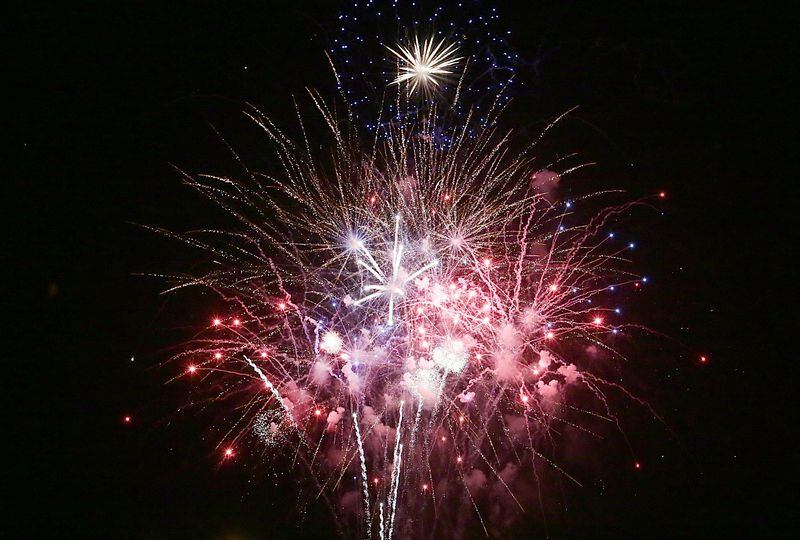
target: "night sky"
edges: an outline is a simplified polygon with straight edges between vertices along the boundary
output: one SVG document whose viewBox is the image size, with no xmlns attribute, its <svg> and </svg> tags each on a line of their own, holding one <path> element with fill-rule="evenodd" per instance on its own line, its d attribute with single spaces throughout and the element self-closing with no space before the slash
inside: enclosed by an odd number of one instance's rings
<svg viewBox="0 0 800 540">
<path fill-rule="evenodd" d="M 15 538 L 329 538 L 333 530 L 324 507 L 312 505 L 301 520 L 297 508 L 298 483 L 292 474 L 278 474 L 244 454 L 221 465 L 211 415 L 179 412 L 190 393 L 185 386 L 164 384 L 173 374 L 160 365 L 169 347 L 190 336 L 214 311 L 199 298 L 162 297 L 163 282 L 138 275 L 192 267 L 200 256 L 137 226 L 144 223 L 178 229 L 227 223 L 224 216 L 181 184 L 176 166 L 192 172 L 231 172 L 235 167 L 215 128 L 256 169 L 267 160 L 266 143 L 240 112 L 250 102 L 285 126 L 292 121 L 291 98 L 310 86 L 333 98 L 335 90 L 324 54 L 337 2 L 152 3 L 19 6 L 7 23 L 12 38 L 5 73 L 6 160 L 6 250 L 4 356 L 5 513 L 0 536 Z M 779 23 L 789 16 L 772 7 L 686 2 L 497 2 L 512 45 L 525 61 L 518 73 L 524 82 L 503 122 L 534 136 L 555 116 L 576 105 L 580 108 L 548 137 L 541 150 L 552 154 L 575 152 L 599 165 L 582 177 L 599 188 L 623 187 L 636 197 L 666 191 L 658 211 L 637 212 L 625 225 L 641 246 L 634 262 L 651 283 L 632 308 L 637 318 L 669 337 L 644 342 L 633 383 L 663 415 L 669 427 L 657 426 L 632 410 L 626 430 L 643 468 L 635 470 L 625 445 L 605 445 L 594 450 L 621 454 L 586 469 L 587 488 L 557 492 L 565 508 L 545 526 L 532 513 L 521 520 L 515 537 L 695 537 L 789 536 L 795 525 L 784 511 L 799 498 L 782 484 L 797 479 L 774 471 L 796 429 L 787 419 L 793 408 L 784 398 L 796 383 L 797 368 L 781 352 L 798 315 L 784 315 L 791 293 L 798 233 L 789 224 L 790 204 L 796 201 L 796 124 L 789 119 L 798 102 L 789 87 L 796 48 Z"/>
</svg>

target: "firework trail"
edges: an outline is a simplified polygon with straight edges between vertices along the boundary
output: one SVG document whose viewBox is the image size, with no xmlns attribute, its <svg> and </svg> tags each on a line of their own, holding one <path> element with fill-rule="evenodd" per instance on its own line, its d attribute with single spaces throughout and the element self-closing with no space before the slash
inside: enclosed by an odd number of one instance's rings
<svg viewBox="0 0 800 540">
<path fill-rule="evenodd" d="M 563 166 L 560 174 L 540 166 L 534 155 L 535 143 L 516 144 L 512 135 L 497 128 L 498 109 L 488 122 L 451 121 L 434 106 L 401 124 L 385 124 L 364 143 L 356 127 L 341 118 L 316 92 L 309 92 L 334 142 L 330 160 L 313 158 L 310 139 L 290 140 L 265 116 L 251 107 L 245 113 L 274 143 L 276 170 L 239 179 L 210 175 L 185 175 L 185 182 L 221 207 L 241 224 L 235 231 L 206 230 L 183 234 L 161 231 L 211 255 L 213 262 L 196 274 L 169 275 L 173 290 L 192 287 L 216 294 L 228 309 L 173 359 L 188 366 L 184 376 L 224 381 L 225 398 L 245 400 L 236 410 L 234 442 L 241 445 L 280 441 L 312 478 L 350 536 L 383 538 L 452 535 L 474 517 L 488 534 L 486 521 L 506 519 L 493 505 L 498 499 L 523 509 L 516 487 L 542 464 L 570 480 L 573 476 L 547 456 L 556 444 L 559 425 L 581 429 L 580 417 L 619 425 L 606 393 L 625 391 L 616 381 L 606 381 L 580 351 L 589 346 L 614 357 L 613 337 L 628 327 L 613 323 L 616 308 L 602 307 L 608 291 L 642 286 L 643 279 L 621 269 L 634 245 L 615 242 L 606 225 L 630 205 L 602 208 L 581 222 L 574 206 L 590 206 L 602 193 L 563 202 L 556 197 L 558 180 L 579 166 Z M 450 45 L 427 40 L 417 51 L 405 50 L 400 57 L 424 53 L 451 68 L 456 52 Z M 411 71 L 400 82 L 416 92 Z M 583 392 L 579 406 L 569 400 L 573 392 Z"/>
</svg>

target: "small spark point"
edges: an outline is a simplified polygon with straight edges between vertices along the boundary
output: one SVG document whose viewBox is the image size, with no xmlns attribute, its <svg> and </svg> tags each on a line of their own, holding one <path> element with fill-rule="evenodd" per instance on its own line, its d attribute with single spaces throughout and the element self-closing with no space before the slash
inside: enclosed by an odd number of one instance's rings
<svg viewBox="0 0 800 540">
<path fill-rule="evenodd" d="M 214 354 L 214 358 L 217 360 L 221 359 L 222 358 L 222 354 L 218 352 Z"/>
<path fill-rule="evenodd" d="M 428 487 L 429 487 L 428 484 L 423 484 L 422 487 L 423 490 L 426 491 L 427 491 Z"/>
<path fill-rule="evenodd" d="M 234 451 L 232 448 L 228 448 L 224 450 L 224 455 L 226 459 L 234 456 Z"/>
<path fill-rule="evenodd" d="M 262 351 L 260 354 L 260 357 L 263 358 L 267 358 L 268 354 L 266 352 Z"/>
<path fill-rule="evenodd" d="M 641 463 L 639 462 L 635 462 L 635 467 L 636 469 L 640 469 L 641 467 Z"/>
<path fill-rule="evenodd" d="M 314 412 L 315 416 L 320 416 L 322 412 L 320 409 L 316 409 Z"/>
<path fill-rule="evenodd" d="M 483 261 L 484 266 L 487 267 L 491 266 L 492 262 L 493 261 L 489 258 L 485 258 Z"/>
<path fill-rule="evenodd" d="M 598 326 L 602 324 L 603 323 L 603 319 L 600 317 L 595 317 L 593 320 L 593 324 L 594 324 Z"/>
<path fill-rule="evenodd" d="M 221 319 L 217 318 L 214 318 L 213 321 L 213 325 L 216 326 L 217 326 L 221 325 Z"/>
<path fill-rule="evenodd" d="M 197 367 L 193 365 L 190 365 L 187 369 L 187 371 L 191 374 L 195 373 L 197 371 Z"/>
<path fill-rule="evenodd" d="M 283 302 L 282 302 L 278 304 L 278 308 L 283 311 L 284 310 L 286 309 L 286 304 Z"/>
<path fill-rule="evenodd" d="M 462 463 L 463 460 L 461 456 L 458 456 L 456 460 L 458 464 L 459 463 Z"/>
<path fill-rule="evenodd" d="M 554 338 L 554 334 L 552 331 L 548 331 L 545 336 L 547 340 L 548 339 L 549 340 Z"/>
<path fill-rule="evenodd" d="M 555 284 L 551 284 L 549 287 L 549 290 L 553 292 L 555 292 L 558 288 L 559 287 Z"/>
<path fill-rule="evenodd" d="M 442 436 L 441 439 L 442 442 L 445 442 L 446 441 L 446 437 Z"/>
<path fill-rule="evenodd" d="M 706 363 L 708 359 L 707 357 L 703 355 L 704 356 L 700 356 L 700 359 L 699 357 L 701 363 Z"/>
<path fill-rule="evenodd" d="M 123 418 L 123 422 L 127 424 L 131 423 L 132 419 L 131 416 L 124 416 Z"/>
<path fill-rule="evenodd" d="M 526 395 L 523 395 L 521 398 L 522 402 L 524 403 L 528 403 L 529 399 L 530 398 Z"/>
<path fill-rule="evenodd" d="M 233 320 L 233 325 L 235 326 L 239 326 L 241 323 L 240 319 L 237 318 Z"/>
<path fill-rule="evenodd" d="M 663 199 L 664 198 L 666 197 L 666 192 L 662 191 L 659 193 L 659 197 Z"/>
</svg>

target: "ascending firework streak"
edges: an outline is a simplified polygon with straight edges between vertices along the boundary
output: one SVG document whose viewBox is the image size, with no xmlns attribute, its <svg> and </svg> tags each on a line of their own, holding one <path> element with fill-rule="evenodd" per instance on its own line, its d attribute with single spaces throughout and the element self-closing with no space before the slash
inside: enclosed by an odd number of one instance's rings
<svg viewBox="0 0 800 540">
<path fill-rule="evenodd" d="M 358 449 L 361 465 L 361 470 L 363 483 L 364 501 L 366 509 L 365 513 L 367 525 L 366 529 L 368 537 L 371 537 L 371 515 L 369 506 L 370 506 L 369 484 L 367 475 L 366 462 L 361 434 L 356 413 L 353 413 L 352 416 L 356 434 L 358 445 Z"/>
<path fill-rule="evenodd" d="M 607 396 L 614 391 L 630 396 L 617 381 L 606 381 L 594 371 L 599 362 L 588 362 L 587 348 L 614 359 L 614 338 L 628 327 L 612 322 L 620 309 L 606 306 L 609 291 L 640 287 L 645 280 L 618 269 L 633 244 L 618 244 L 605 225 L 628 206 L 594 211 L 582 222 L 574 206 L 592 206 L 593 196 L 560 202 L 553 187 L 561 176 L 536 165 L 532 143 L 513 149 L 510 134 L 498 131 L 496 117 L 478 126 L 449 124 L 435 109 L 381 129 L 367 146 L 314 92 L 310 94 L 335 140 L 332 164 L 326 167 L 312 157 L 310 140 L 294 143 L 256 109 L 245 112 L 274 143 L 279 170 L 238 180 L 213 175 L 186 176 L 186 182 L 230 213 L 242 225 L 234 232 L 210 230 L 186 234 L 167 233 L 211 254 L 214 263 L 195 276 L 173 275 L 176 288 L 199 287 L 217 294 L 227 307 L 175 360 L 192 362 L 186 376 L 201 372 L 224 382 L 222 398 L 238 401 L 231 444 L 285 441 L 339 517 L 340 531 L 362 537 L 424 537 L 435 519 L 440 537 L 455 534 L 472 517 L 501 519 L 530 498 L 518 492 L 548 469 L 572 479 L 553 459 L 563 425 L 592 434 L 604 423 L 619 426 Z M 257 418 L 259 438 L 248 436 Z M 350 520 L 360 506 L 365 515 Z"/>
</svg>

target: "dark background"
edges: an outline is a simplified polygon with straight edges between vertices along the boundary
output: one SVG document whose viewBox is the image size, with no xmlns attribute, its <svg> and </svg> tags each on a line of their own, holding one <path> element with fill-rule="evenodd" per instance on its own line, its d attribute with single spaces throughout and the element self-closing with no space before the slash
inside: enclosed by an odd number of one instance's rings
<svg viewBox="0 0 800 540">
<path fill-rule="evenodd" d="M 148 223 L 184 229 L 218 220 L 209 206 L 181 186 L 172 163 L 193 171 L 219 172 L 231 162 L 211 122 L 257 167 L 265 154 L 239 112 L 248 101 L 283 123 L 291 122 L 290 97 L 310 85 L 334 96 L 323 52 L 336 3 L 297 1 L 228 5 L 207 3 L 26 5 L 6 20 L 12 42 L 5 71 L 7 144 L 5 258 L 12 275 L 5 281 L 4 430 L 6 448 L 2 534 L 11 537 L 202 538 L 325 538 L 332 532 L 323 509 L 314 507 L 300 523 L 292 477 L 263 470 L 252 455 L 221 464 L 207 416 L 175 414 L 188 390 L 164 385 L 171 372 L 157 368 L 162 349 L 209 319 L 210 307 L 161 298 L 162 282 L 132 275 L 184 267 L 196 257 L 130 223 Z M 798 372 L 780 352 L 797 315 L 785 316 L 797 235 L 787 219 L 796 200 L 794 156 L 794 46 L 783 26 L 789 15 L 774 7 L 685 2 L 538 3 L 502 1 L 498 5 L 513 34 L 511 43 L 527 62 L 519 69 L 527 89 L 516 98 L 507 124 L 536 132 L 552 117 L 577 104 L 581 107 L 547 142 L 550 152 L 576 151 L 598 163 L 597 187 L 622 186 L 638 196 L 665 190 L 664 215 L 653 212 L 628 225 L 642 245 L 637 263 L 653 281 L 636 314 L 669 336 L 670 361 L 643 378 L 677 438 L 633 423 L 628 434 L 644 467 L 637 472 L 623 466 L 596 471 L 604 481 L 572 496 L 565 515 L 549 527 L 524 523 L 517 536 L 673 537 L 788 536 L 795 525 L 786 511 L 798 497 L 781 480 L 797 483 L 789 471 L 775 472 L 794 430 L 787 417 L 794 407 L 783 399 Z"/>
</svg>

